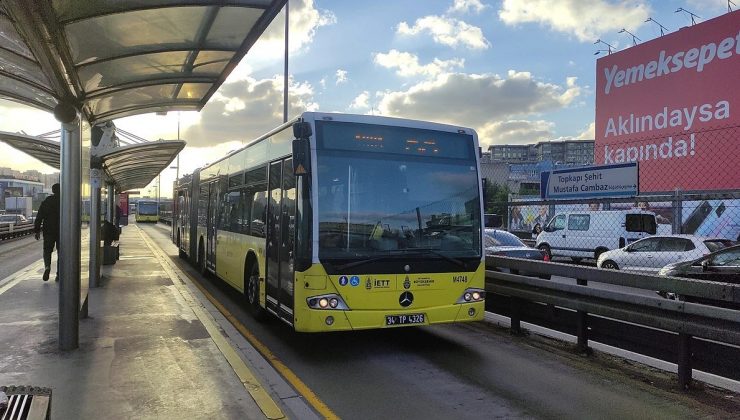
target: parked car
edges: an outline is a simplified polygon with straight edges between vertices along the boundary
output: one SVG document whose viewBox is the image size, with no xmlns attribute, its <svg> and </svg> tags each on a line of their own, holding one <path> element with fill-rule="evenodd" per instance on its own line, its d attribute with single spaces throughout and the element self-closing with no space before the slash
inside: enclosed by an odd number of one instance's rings
<svg viewBox="0 0 740 420">
<path fill-rule="evenodd" d="M 4 226 L 14 224 L 14 225 L 19 224 L 26 223 L 27 219 L 23 215 L 17 214 L 2 214 L 0 217 L 0 225 Z"/>
<path fill-rule="evenodd" d="M 486 256 L 502 256 L 529 259 L 541 261 L 549 261 L 549 256 L 543 251 L 530 247 L 525 244 L 515 235 L 509 232 L 498 229 L 485 229 L 484 238 L 484 243 Z M 538 277 L 545 279 L 550 279 L 550 275 L 544 275 L 535 273 L 521 272 L 522 275 Z M 521 274 L 516 270 L 512 270 L 511 274 Z M 507 269 L 502 269 L 495 268 L 498 270 L 510 271 Z"/>
<path fill-rule="evenodd" d="M 664 276 L 692 278 L 702 280 L 736 284 L 740 284 L 740 245 L 734 245 L 711 253 L 694 260 L 679 262 L 667 265 L 659 271 L 659 275 Z M 663 297 L 730 308 L 735 309 L 740 309 L 740 304 L 722 301 L 718 301 L 690 296 L 681 296 L 671 292 L 659 291 L 658 293 Z"/>
<path fill-rule="evenodd" d="M 570 257 L 577 262 L 584 258 L 591 258 L 598 259 L 603 252 L 624 247 L 630 243 L 656 233 L 657 226 L 655 214 L 649 211 L 633 210 L 618 210 L 616 211 L 577 211 L 560 213 L 555 215 L 536 238 L 536 247 L 547 253 L 551 258 L 556 256 L 565 257 Z"/>
<path fill-rule="evenodd" d="M 597 260 L 597 266 L 601 268 L 651 272 L 657 272 L 666 265 L 683 261 L 694 260 L 717 250 L 731 246 L 733 242 L 725 239 L 701 237 L 693 235 L 666 235 L 664 236 L 654 236 L 642 239 L 622 248 L 602 253 Z"/>
</svg>

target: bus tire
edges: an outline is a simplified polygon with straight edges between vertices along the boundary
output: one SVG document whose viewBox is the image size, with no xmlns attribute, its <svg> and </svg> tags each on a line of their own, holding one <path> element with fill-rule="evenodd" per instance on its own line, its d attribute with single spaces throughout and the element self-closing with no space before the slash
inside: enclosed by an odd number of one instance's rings
<svg viewBox="0 0 740 420">
<path fill-rule="evenodd" d="M 264 308 L 260 306 L 259 298 L 260 296 L 260 291 L 259 270 L 258 265 L 255 260 L 251 260 L 251 264 L 248 264 L 248 270 L 246 273 L 246 282 L 245 293 L 249 311 L 257 321 L 263 321 L 267 319 L 267 314 Z"/>
</svg>

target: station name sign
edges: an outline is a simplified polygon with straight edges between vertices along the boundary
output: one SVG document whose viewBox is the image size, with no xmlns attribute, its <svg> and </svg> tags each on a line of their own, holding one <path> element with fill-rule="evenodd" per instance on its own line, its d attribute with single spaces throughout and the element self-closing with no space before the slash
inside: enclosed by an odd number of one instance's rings
<svg viewBox="0 0 740 420">
<path fill-rule="evenodd" d="M 541 198 L 546 199 L 592 198 L 636 196 L 639 192 L 639 181 L 638 166 L 636 162 L 631 163 L 571 168 L 551 171 L 541 173 Z"/>
</svg>

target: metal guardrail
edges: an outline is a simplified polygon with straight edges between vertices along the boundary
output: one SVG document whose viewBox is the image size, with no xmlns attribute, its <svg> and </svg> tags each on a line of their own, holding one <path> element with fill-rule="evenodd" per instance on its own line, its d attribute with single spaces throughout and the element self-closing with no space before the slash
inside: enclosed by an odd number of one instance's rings
<svg viewBox="0 0 740 420">
<path fill-rule="evenodd" d="M 172 218 L 170 217 L 164 216 L 160 216 L 159 220 L 160 222 L 171 226 L 172 224 Z"/>
<path fill-rule="evenodd" d="M 31 234 L 34 230 L 34 222 L 25 222 L 27 223 L 0 225 L 0 240 L 23 236 Z"/>
<path fill-rule="evenodd" d="M 618 285 L 655 291 L 664 290 L 684 295 L 740 304 L 740 285 L 681 278 L 663 277 L 554 263 L 541 262 L 497 256 L 486 258 L 487 267 L 505 268 L 578 279 L 578 284 L 563 284 L 541 279 L 487 270 L 486 290 L 490 293 L 509 296 L 513 299 L 511 318 L 511 328 L 514 333 L 520 333 L 521 303 L 525 301 L 545 303 L 577 311 L 578 350 L 588 351 L 588 313 L 626 322 L 673 332 L 679 335 L 678 379 L 681 387 L 687 388 L 691 381 L 691 337 L 697 337 L 733 345 L 740 345 L 740 311 L 718 307 L 621 292 L 586 287 L 589 281 Z"/>
</svg>

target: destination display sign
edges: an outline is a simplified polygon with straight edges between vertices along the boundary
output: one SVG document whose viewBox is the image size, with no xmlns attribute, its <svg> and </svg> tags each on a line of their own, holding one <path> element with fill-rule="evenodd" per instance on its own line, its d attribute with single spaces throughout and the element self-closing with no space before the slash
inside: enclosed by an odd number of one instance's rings
<svg viewBox="0 0 740 420">
<path fill-rule="evenodd" d="M 636 162 L 622 164 L 582 167 L 563 169 L 546 172 L 542 172 L 540 190 L 542 199 L 610 197 L 636 196 L 639 192 L 639 182 L 638 166 Z"/>
</svg>

